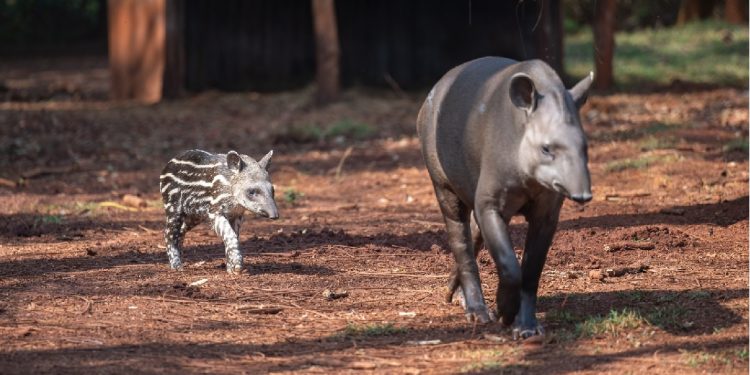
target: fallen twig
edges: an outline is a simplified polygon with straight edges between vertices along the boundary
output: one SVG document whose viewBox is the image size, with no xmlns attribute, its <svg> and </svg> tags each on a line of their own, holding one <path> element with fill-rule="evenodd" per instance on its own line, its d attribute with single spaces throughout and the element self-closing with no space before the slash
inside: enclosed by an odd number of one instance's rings
<svg viewBox="0 0 750 375">
<path fill-rule="evenodd" d="M 339 181 L 340 177 L 344 163 L 346 160 L 351 154 L 353 150 L 353 146 L 349 146 L 345 151 L 340 160 L 337 166 L 335 174 L 335 179 Z"/>
<path fill-rule="evenodd" d="M 385 81 L 398 96 L 402 98 L 407 98 L 408 96 L 402 89 L 398 83 L 395 80 L 389 73 L 385 73 L 383 76 Z"/>
<path fill-rule="evenodd" d="M 237 306 L 237 310 L 248 313 L 253 314 L 276 314 L 284 310 L 280 307 L 275 307 L 253 306 Z"/>
<path fill-rule="evenodd" d="M 650 268 L 648 265 L 642 264 L 641 265 L 624 267 L 613 268 L 609 268 L 605 270 L 591 270 L 589 274 L 590 279 L 603 280 L 607 277 L 619 277 L 628 274 L 635 274 L 644 272 Z"/>
<path fill-rule="evenodd" d="M 101 202 L 97 205 L 100 207 L 110 207 L 127 211 L 138 211 L 138 209 L 137 208 L 129 207 L 123 205 L 115 202 L 109 201 L 103 201 L 105 202 Z"/>
<path fill-rule="evenodd" d="M 80 315 L 83 315 L 90 312 L 92 305 L 93 304 L 91 300 L 82 296 L 76 296 L 79 298 L 83 300 L 86 304 L 84 308 L 81 312 L 77 313 Z"/>
<path fill-rule="evenodd" d="M 15 188 L 17 185 L 18 184 L 14 181 L 8 179 L 2 178 L 0 178 L 0 186 L 3 186 L 11 188 Z"/>
<path fill-rule="evenodd" d="M 138 225 L 138 229 L 139 228 L 145 232 L 148 233 L 152 234 L 155 233 L 159 233 L 162 231 L 150 229 L 145 227 L 142 225 Z"/>
<path fill-rule="evenodd" d="M 283 257 L 292 258 L 296 257 L 300 255 L 300 252 L 295 250 L 296 251 L 288 252 L 282 252 L 264 253 L 260 253 L 257 255 L 264 256 L 268 256 Z"/>
<path fill-rule="evenodd" d="M 351 271 L 348 272 L 351 274 L 367 276 L 383 276 L 406 277 L 413 277 L 436 278 L 446 278 L 450 275 L 446 274 L 439 274 L 435 275 L 429 274 L 424 274 L 402 273 L 397 273 L 375 272 Z"/>
<path fill-rule="evenodd" d="M 632 198 L 645 197 L 649 196 L 652 194 L 650 192 L 638 191 L 631 191 L 633 192 L 628 192 L 614 193 L 606 194 L 605 197 L 606 200 L 616 200 L 628 198 Z"/>
<path fill-rule="evenodd" d="M 623 241 L 607 245 L 604 246 L 604 250 L 608 252 L 612 252 L 622 250 L 634 250 L 638 249 L 643 250 L 652 250 L 656 247 L 653 243 L 645 241 L 640 242 L 634 241 Z"/>
<path fill-rule="evenodd" d="M 436 345 L 441 343 L 442 342 L 439 338 L 434 340 L 421 340 L 407 341 L 406 344 L 411 345 L 423 346 L 428 345 Z"/>
<path fill-rule="evenodd" d="M 27 179 L 31 179 L 39 177 L 46 175 L 70 173 L 79 167 L 78 165 L 66 165 L 68 166 L 50 167 L 37 167 L 21 173 L 21 177 Z"/>
</svg>

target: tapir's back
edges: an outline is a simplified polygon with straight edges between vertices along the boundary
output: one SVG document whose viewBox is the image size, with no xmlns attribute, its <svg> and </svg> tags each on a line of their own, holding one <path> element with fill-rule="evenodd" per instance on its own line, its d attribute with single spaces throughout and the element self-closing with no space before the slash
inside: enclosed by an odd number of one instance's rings
<svg viewBox="0 0 750 375">
<path fill-rule="evenodd" d="M 513 60 L 499 57 L 485 57 L 464 63 L 448 72 L 433 88 L 422 107 L 417 120 L 417 130 L 420 138 L 422 151 L 428 170 L 434 183 L 438 185 L 450 186 L 465 202 L 472 201 L 478 177 L 483 145 L 486 136 L 484 123 L 476 118 L 488 111 L 496 112 L 498 103 L 487 102 L 502 81 L 497 76 L 504 76 L 503 71 L 517 62 Z"/>
</svg>

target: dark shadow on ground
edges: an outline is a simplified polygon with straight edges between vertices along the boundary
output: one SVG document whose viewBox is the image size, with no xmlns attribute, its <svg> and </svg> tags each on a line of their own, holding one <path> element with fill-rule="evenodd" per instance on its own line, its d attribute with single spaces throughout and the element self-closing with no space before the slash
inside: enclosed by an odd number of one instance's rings
<svg viewBox="0 0 750 375">
<path fill-rule="evenodd" d="M 733 311 L 722 306 L 721 302 L 747 297 L 748 289 L 729 289 L 727 290 L 696 290 L 680 291 L 658 290 L 635 290 L 611 292 L 585 293 L 567 293 L 539 298 L 539 311 L 546 312 L 546 324 L 552 329 L 577 330 L 576 325 L 588 320 L 606 319 L 612 311 L 619 312 L 627 311 L 635 313 L 650 325 L 677 336 L 689 336 L 710 334 L 719 329 L 742 322 L 744 319 Z M 722 321 L 721 326 L 714 326 L 709 322 Z"/>
<path fill-rule="evenodd" d="M 130 217 L 114 221 L 108 218 L 108 215 L 51 215 L 31 213 L 18 213 L 16 214 L 0 214 L 0 240 L 19 239 L 35 242 L 46 242 L 73 241 L 84 238 L 84 232 L 91 231 L 102 233 L 107 233 L 112 231 L 135 230 L 153 230 L 161 232 L 165 222 L 152 220 L 134 219 L 139 213 L 125 214 Z"/>
<path fill-rule="evenodd" d="M 454 319 L 447 317 L 429 328 L 411 329 L 381 336 L 367 336 L 338 332 L 312 339 L 298 339 L 290 338 L 271 344 L 197 343 L 150 342 L 141 344 L 37 350 L 31 349 L 0 353 L 0 369 L 4 373 L 29 372 L 80 372 L 87 370 L 98 372 L 180 372 L 190 368 L 189 360 L 225 361 L 223 365 L 232 366 L 231 358 L 241 358 L 241 368 L 251 372 L 280 371 L 301 371 L 330 356 L 346 357 L 354 349 L 399 347 L 409 340 L 440 339 L 444 344 L 481 337 L 482 332 L 489 332 L 508 337 L 508 331 L 499 324 L 475 328 L 468 324 L 458 328 L 448 326 Z M 686 311 L 686 317 L 695 323 L 685 331 L 673 331 L 672 326 L 656 322 L 651 325 L 682 336 L 702 336 L 714 329 L 722 329 L 742 322 L 743 318 L 733 311 L 722 306 L 721 302 L 747 297 L 747 288 L 717 291 L 676 292 L 667 290 L 643 291 L 634 308 L 632 295 L 615 292 L 576 293 L 569 296 L 565 309 L 582 316 L 564 321 L 542 320 L 555 335 L 555 330 L 571 330 L 582 320 L 613 310 L 632 308 L 646 317 L 660 306 L 650 306 L 650 302 L 672 298 L 672 307 L 679 305 Z M 664 354 L 685 350 L 725 350 L 747 347 L 747 337 L 708 340 L 702 339 L 698 342 L 685 341 L 677 343 L 650 345 L 646 339 L 642 347 L 612 354 L 581 354 L 575 353 L 580 336 L 573 336 L 564 341 L 558 340 L 539 349 L 525 351 L 524 364 L 511 366 L 529 373 L 560 374 L 657 352 Z M 216 321 L 193 329 L 221 329 L 247 328 L 231 321 Z M 552 307 L 558 305 L 564 296 L 553 296 L 541 300 L 541 309 L 549 314 Z M 704 326 L 699 315 L 723 317 L 719 325 Z M 248 353 L 257 354 L 259 359 L 248 361 Z M 270 361 L 263 358 L 289 359 L 289 362 Z M 644 330 L 640 328 L 629 331 L 635 334 Z M 497 373 L 500 369 L 494 368 L 489 373 Z M 476 371 L 482 372 L 481 365 Z"/>
<path fill-rule="evenodd" d="M 654 212 L 631 214 L 594 216 L 562 221 L 559 225 L 559 230 L 573 230 L 581 228 L 606 228 L 629 227 L 645 225 L 670 224 L 676 225 L 697 224 L 711 224 L 726 227 L 748 219 L 748 195 L 731 200 L 725 200 L 720 203 L 712 203 L 681 206 L 674 206 L 667 210 L 669 213 Z M 677 215 L 673 213 L 680 211 L 684 213 Z"/>
<path fill-rule="evenodd" d="M 253 254 L 301 251 L 313 248 L 323 252 L 338 246 L 351 247 L 353 251 L 381 251 L 385 248 L 400 248 L 415 252 L 432 251 L 448 252 L 445 232 L 441 229 L 410 233 L 401 235 L 385 233 L 370 236 L 349 234 L 344 231 L 324 228 L 318 231 L 283 233 L 271 235 L 267 238 L 251 237 L 240 243 L 244 254 L 251 258 Z M 726 226 L 748 219 L 748 196 L 720 203 L 672 207 L 685 211 L 681 216 L 658 213 L 608 215 L 567 220 L 560 223 L 559 230 L 575 230 L 581 228 L 610 228 L 665 224 L 679 225 L 705 223 Z M 45 259 L 41 268 L 39 259 L 28 259 L 0 262 L 0 276 L 13 277 L 49 273 L 80 271 L 137 263 L 165 263 L 165 254 L 161 251 L 154 251 L 160 241 L 143 250 L 138 244 L 121 248 L 113 245 L 106 249 L 91 248 L 97 254 L 71 258 Z M 79 231 L 101 228 L 114 229 L 136 228 L 140 225 L 155 230 L 160 230 L 161 222 L 128 221 L 108 222 L 91 218 L 78 221 L 65 219 L 60 223 L 42 223 L 32 229 L 38 233 L 53 234 L 56 241 L 74 241 Z M 210 245 L 184 246 L 182 259 L 189 262 L 224 258 L 223 244 L 218 239 Z M 18 222 L 34 222 L 36 215 L 23 216 L 20 221 L 13 215 L 0 216 L 0 229 L 4 222 L 17 223 L 4 226 L 0 236 L 16 236 Z M 525 224 L 511 225 L 511 233 L 514 243 L 521 244 L 524 237 Z M 108 251 L 117 255 L 107 255 Z M 316 273 L 315 269 L 307 273 Z"/>
</svg>

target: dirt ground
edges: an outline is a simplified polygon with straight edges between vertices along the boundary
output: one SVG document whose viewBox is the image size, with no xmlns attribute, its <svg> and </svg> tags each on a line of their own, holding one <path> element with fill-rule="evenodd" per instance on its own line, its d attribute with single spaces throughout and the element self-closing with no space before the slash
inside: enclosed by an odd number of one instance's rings
<svg viewBox="0 0 750 375">
<path fill-rule="evenodd" d="M 566 202 L 541 282 L 538 319 L 549 331 L 544 340 L 513 342 L 502 324 L 479 326 L 467 323 L 460 307 L 443 302 L 451 262 L 442 222 L 414 133 L 414 120 L 424 95 L 350 89 L 340 102 L 324 108 L 311 107 L 310 90 L 275 94 L 209 92 L 151 106 L 106 101 L 107 73 L 103 59 L 5 60 L 0 67 L 0 307 L 0 373 L 351 373 L 548 373 L 748 373 L 748 93 L 747 89 L 677 86 L 651 93 L 594 95 L 581 113 L 589 139 L 594 200 L 584 206 Z M 281 220 L 249 219 L 243 228 L 241 244 L 250 273 L 238 276 L 225 274 L 222 242 L 204 224 L 188 234 L 184 250 L 185 272 L 168 269 L 162 236 L 163 220 L 157 178 L 164 163 L 181 150 L 195 147 L 224 152 L 232 148 L 259 158 L 272 147 L 275 151 L 272 169 Z M 342 122 L 371 125 L 378 133 L 362 140 L 335 133 L 311 143 L 290 143 L 297 126 L 324 127 Z M 485 296 L 493 307 L 497 277 L 486 250 L 479 257 Z M 516 217 L 511 230 L 518 254 L 522 252 L 525 222 Z M 347 295 L 336 300 L 323 297 L 326 290 Z"/>
</svg>

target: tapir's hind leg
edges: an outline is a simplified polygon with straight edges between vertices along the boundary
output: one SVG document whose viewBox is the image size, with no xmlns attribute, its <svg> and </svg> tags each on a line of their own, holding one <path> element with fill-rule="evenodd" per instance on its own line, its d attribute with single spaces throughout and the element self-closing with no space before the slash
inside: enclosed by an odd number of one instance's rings
<svg viewBox="0 0 750 375">
<path fill-rule="evenodd" d="M 494 316 L 485 304 L 472 242 L 471 219 L 471 210 L 463 204 L 453 192 L 443 187 L 435 186 L 436 196 L 445 220 L 448 239 L 456 264 L 453 279 L 460 285 L 464 295 L 465 311 L 468 319 L 486 323 L 494 320 Z"/>
<path fill-rule="evenodd" d="M 464 308 L 465 306 L 465 299 L 463 295 L 463 291 L 458 289 L 460 285 L 458 277 L 458 267 L 456 263 L 449 277 L 448 292 L 446 296 L 446 303 L 452 303 L 455 297 Z M 480 229 L 473 214 L 472 214 L 470 219 L 471 223 L 471 233 L 472 247 L 475 259 L 478 255 L 483 245 L 483 241 Z"/>
</svg>

